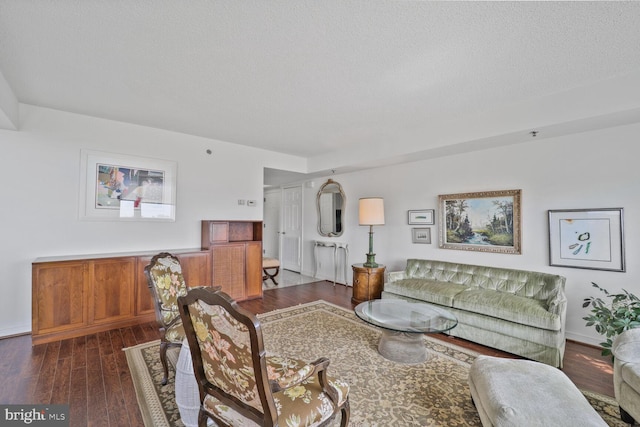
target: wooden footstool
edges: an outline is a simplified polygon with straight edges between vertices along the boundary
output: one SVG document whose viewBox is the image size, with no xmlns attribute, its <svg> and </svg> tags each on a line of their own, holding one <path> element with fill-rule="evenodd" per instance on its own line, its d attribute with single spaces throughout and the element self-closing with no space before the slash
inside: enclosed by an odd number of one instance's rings
<svg viewBox="0 0 640 427">
<path fill-rule="evenodd" d="M 262 267 L 264 275 L 263 276 L 263 281 L 269 279 L 275 284 L 273 285 L 278 285 L 277 281 L 275 280 L 275 276 L 278 276 L 280 264 L 278 259 L 263 257 Z M 269 272 L 269 270 L 276 270 L 273 272 Z"/>
<path fill-rule="evenodd" d="M 508 427 L 518 426 L 541 427 L 557 426 L 570 427 L 600 426 L 607 427 L 606 423 L 589 403 L 585 397 L 564 373 L 558 369 L 548 365 L 534 361 L 506 359 L 487 356 L 478 356 L 470 368 L 469 383 L 472 399 L 478 411 L 483 426 Z"/>
</svg>

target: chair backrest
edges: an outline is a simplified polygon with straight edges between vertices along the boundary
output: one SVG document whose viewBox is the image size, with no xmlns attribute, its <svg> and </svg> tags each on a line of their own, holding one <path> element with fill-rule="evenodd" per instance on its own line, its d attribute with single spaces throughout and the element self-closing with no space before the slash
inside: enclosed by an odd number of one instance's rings
<svg viewBox="0 0 640 427">
<path fill-rule="evenodd" d="M 168 325 L 180 316 L 178 309 L 177 298 L 187 294 L 188 289 L 183 276 L 181 266 L 178 258 L 168 252 L 164 252 L 156 255 L 151 259 L 150 264 L 145 267 L 144 271 L 148 281 L 148 285 L 154 298 L 157 319 L 164 325 Z"/>
<path fill-rule="evenodd" d="M 201 401 L 208 394 L 259 425 L 272 426 L 277 422 L 277 412 L 268 379 L 266 364 L 266 356 L 259 321 L 253 314 L 239 307 L 233 299 L 221 291 L 209 288 L 197 288 L 189 291 L 187 295 L 178 299 L 180 313 L 192 356 L 195 375 L 199 386 Z"/>
</svg>

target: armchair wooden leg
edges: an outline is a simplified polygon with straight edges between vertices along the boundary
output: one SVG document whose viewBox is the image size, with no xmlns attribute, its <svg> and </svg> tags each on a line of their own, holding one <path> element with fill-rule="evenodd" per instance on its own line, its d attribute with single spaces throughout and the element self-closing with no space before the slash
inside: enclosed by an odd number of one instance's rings
<svg viewBox="0 0 640 427">
<path fill-rule="evenodd" d="M 621 407 L 619 407 L 620 415 L 621 420 L 626 423 L 631 425 L 635 424 L 635 421 L 633 417 Z"/>
<path fill-rule="evenodd" d="M 201 427 L 206 427 L 208 423 L 209 418 L 208 416 L 202 407 L 201 407 L 199 411 L 198 420 L 198 426 Z"/>
<path fill-rule="evenodd" d="M 166 354 L 168 344 L 169 343 L 162 341 L 160 345 L 160 358 L 163 368 L 164 375 L 162 381 L 162 385 L 166 385 L 168 380 L 168 366 Z"/>
<path fill-rule="evenodd" d="M 341 411 L 341 417 L 342 415 L 341 423 L 341 427 L 346 427 L 348 424 L 350 416 L 350 406 L 348 398 L 347 399 Z"/>
</svg>

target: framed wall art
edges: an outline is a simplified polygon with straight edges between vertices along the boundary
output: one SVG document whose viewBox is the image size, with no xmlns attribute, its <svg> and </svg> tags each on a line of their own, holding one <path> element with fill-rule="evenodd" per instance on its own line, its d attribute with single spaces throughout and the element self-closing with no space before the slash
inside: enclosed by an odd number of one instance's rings
<svg viewBox="0 0 640 427">
<path fill-rule="evenodd" d="M 439 195 L 439 248 L 510 254 L 521 254 L 521 190 L 509 190 L 467 193 Z"/>
<path fill-rule="evenodd" d="M 605 208 L 601 209 L 548 210 L 549 232 L 549 248 L 550 266 L 556 266 L 603 270 L 622 272 L 625 271 L 624 237 L 623 232 L 623 208 Z"/>
<path fill-rule="evenodd" d="M 80 219 L 95 220 L 140 220 L 175 221 L 176 175 L 176 163 L 172 161 L 87 150 L 81 150 L 80 198 L 79 209 Z"/>
<path fill-rule="evenodd" d="M 408 210 L 408 225 L 433 225 L 435 216 L 435 210 L 431 209 L 425 210 Z"/>
<path fill-rule="evenodd" d="M 431 228 L 412 228 L 412 243 L 416 243 L 429 244 L 431 243 Z"/>
</svg>

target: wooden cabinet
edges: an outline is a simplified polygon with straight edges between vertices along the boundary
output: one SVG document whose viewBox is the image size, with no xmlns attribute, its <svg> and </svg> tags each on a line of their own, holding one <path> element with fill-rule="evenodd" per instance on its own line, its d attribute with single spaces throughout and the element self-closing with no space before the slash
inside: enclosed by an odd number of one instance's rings
<svg viewBox="0 0 640 427">
<path fill-rule="evenodd" d="M 353 274 L 353 293 L 351 301 L 356 304 L 373 299 L 380 299 L 384 284 L 385 265 L 380 265 L 375 268 L 365 267 L 361 264 L 352 264 Z"/>
<path fill-rule="evenodd" d="M 32 265 L 32 344 L 37 344 L 85 335 L 115 328 L 153 321 L 155 317 L 153 301 L 143 269 L 149 262 L 154 253 L 88 255 L 77 257 L 65 257 L 43 258 L 35 260 Z M 185 250 L 181 251 L 170 251 L 180 259 L 186 281 L 190 286 L 211 285 L 211 255 L 209 251 Z"/>
<path fill-rule="evenodd" d="M 154 255 L 161 251 L 121 254 L 86 255 L 75 257 L 54 257 L 36 259 L 32 265 L 32 344 L 39 344 L 147 322 L 155 320 L 154 303 L 143 271 Z M 234 299 L 239 300 L 262 297 L 262 221 L 202 221 L 202 248 L 198 250 L 166 250 L 179 258 L 186 283 L 189 287 L 218 285 Z"/>
<path fill-rule="evenodd" d="M 212 267 L 212 285 L 221 286 L 223 291 L 237 301 L 262 297 L 262 221 L 216 221 L 202 220 L 202 249 L 211 251 Z"/>
</svg>

